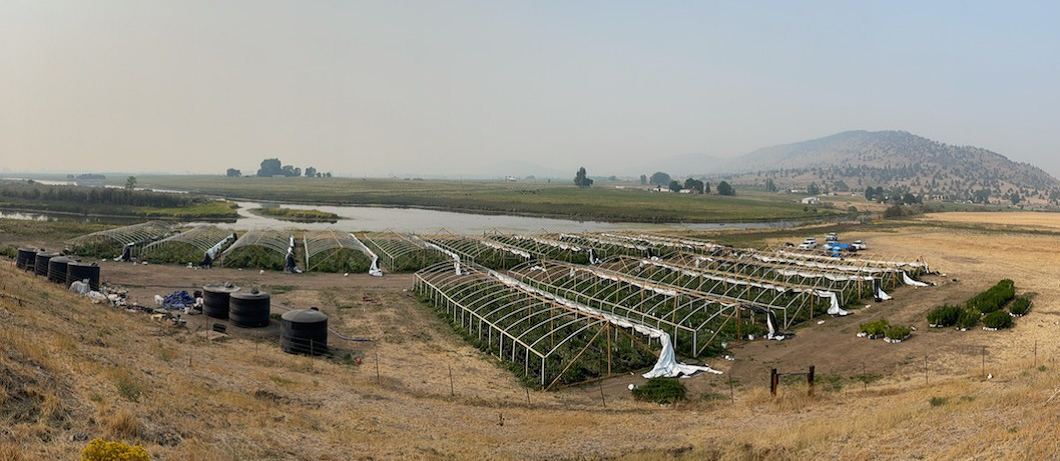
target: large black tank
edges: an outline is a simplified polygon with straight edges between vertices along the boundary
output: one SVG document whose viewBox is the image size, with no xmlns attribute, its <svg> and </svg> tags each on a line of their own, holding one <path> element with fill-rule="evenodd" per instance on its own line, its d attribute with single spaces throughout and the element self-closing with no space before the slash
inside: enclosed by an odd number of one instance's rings
<svg viewBox="0 0 1060 461">
<path fill-rule="evenodd" d="M 72 262 L 77 262 L 74 259 L 63 256 L 58 256 L 50 259 L 48 265 L 48 281 L 65 285 L 66 283 L 66 276 L 68 264 Z"/>
<path fill-rule="evenodd" d="M 70 284 L 76 281 L 89 280 L 90 289 L 94 291 L 99 291 L 100 275 L 100 268 L 97 263 L 69 262 L 67 266 L 66 283 Z"/>
<path fill-rule="evenodd" d="M 291 310 L 281 315 L 281 347 L 284 352 L 295 354 L 320 355 L 327 351 L 328 325 L 328 316 L 314 307 L 310 309 Z"/>
<path fill-rule="evenodd" d="M 239 327 L 248 328 L 253 328 L 264 327 L 268 325 L 270 320 L 270 295 L 266 292 L 259 291 L 256 287 L 248 292 L 242 290 L 231 293 L 230 297 L 229 312 L 229 318 L 232 324 Z"/>
<path fill-rule="evenodd" d="M 16 264 L 17 268 L 28 270 L 33 270 L 35 266 L 35 261 L 38 249 L 28 248 L 19 248 L 17 252 Z"/>
<path fill-rule="evenodd" d="M 219 319 L 229 319 L 230 294 L 241 289 L 229 282 L 224 284 L 212 284 L 203 286 L 203 312 L 206 316 Z"/>
<path fill-rule="evenodd" d="M 47 276 L 49 268 L 49 261 L 53 258 L 59 256 L 59 254 L 54 252 L 41 251 L 36 254 L 35 259 L 34 271 L 36 275 Z"/>
</svg>

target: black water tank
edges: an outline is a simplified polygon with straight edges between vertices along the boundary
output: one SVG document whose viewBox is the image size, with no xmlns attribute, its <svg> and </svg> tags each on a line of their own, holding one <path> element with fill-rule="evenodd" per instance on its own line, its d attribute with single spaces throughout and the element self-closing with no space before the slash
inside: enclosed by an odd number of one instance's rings
<svg viewBox="0 0 1060 461">
<path fill-rule="evenodd" d="M 71 284 L 76 281 L 82 281 L 88 278 L 90 289 L 94 291 L 99 291 L 100 273 L 100 268 L 97 263 L 69 262 L 67 266 L 66 283 Z"/>
<path fill-rule="evenodd" d="M 328 333 L 327 328 L 328 316 L 314 307 L 310 309 L 291 310 L 281 315 L 281 347 L 284 352 L 295 354 L 320 355 L 327 351 L 327 343 Z"/>
<path fill-rule="evenodd" d="M 28 270 L 34 270 L 36 255 L 38 250 L 30 248 L 19 248 L 17 252 L 16 265 L 18 268 Z"/>
<path fill-rule="evenodd" d="M 266 292 L 259 291 L 255 288 L 249 291 L 238 291 L 231 293 L 230 297 L 229 312 L 229 318 L 234 325 L 245 328 L 251 328 L 264 327 L 268 325 L 270 320 L 270 295 Z"/>
<path fill-rule="evenodd" d="M 206 316 L 219 319 L 229 319 L 230 294 L 241 289 L 229 282 L 224 284 L 212 284 L 203 286 L 203 312 Z"/>
<path fill-rule="evenodd" d="M 72 262 L 77 262 L 74 259 L 63 256 L 58 256 L 50 259 L 48 265 L 48 280 L 55 283 L 66 284 L 66 276 L 68 264 Z"/>
<path fill-rule="evenodd" d="M 47 276 L 49 268 L 49 261 L 60 254 L 53 252 L 41 251 L 36 254 L 35 259 L 34 271 L 36 275 Z"/>
</svg>

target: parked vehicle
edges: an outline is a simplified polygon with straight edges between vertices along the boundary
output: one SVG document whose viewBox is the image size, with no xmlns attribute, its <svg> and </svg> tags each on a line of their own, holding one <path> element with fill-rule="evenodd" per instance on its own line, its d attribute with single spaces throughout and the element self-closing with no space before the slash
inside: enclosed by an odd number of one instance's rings
<svg viewBox="0 0 1060 461">
<path fill-rule="evenodd" d="M 851 244 L 851 248 L 858 251 L 867 249 L 867 246 L 865 242 L 861 240 L 856 240 Z"/>
<path fill-rule="evenodd" d="M 833 232 L 826 235 L 826 242 L 838 242 L 839 238 L 837 233 Z"/>
<path fill-rule="evenodd" d="M 806 238 L 798 247 L 799 249 L 806 250 L 811 250 L 817 248 L 817 244 L 816 239 L 811 237 L 812 238 Z"/>
</svg>

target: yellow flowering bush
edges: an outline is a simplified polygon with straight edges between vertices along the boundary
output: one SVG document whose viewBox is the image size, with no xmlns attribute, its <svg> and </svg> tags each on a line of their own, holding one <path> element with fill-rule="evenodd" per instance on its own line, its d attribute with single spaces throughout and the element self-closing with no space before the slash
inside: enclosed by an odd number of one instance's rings
<svg viewBox="0 0 1060 461">
<path fill-rule="evenodd" d="M 150 456 L 144 448 L 138 445 L 132 446 L 125 443 L 113 441 L 106 441 L 100 438 L 91 441 L 84 449 L 82 453 L 82 461 L 150 461 Z"/>
</svg>

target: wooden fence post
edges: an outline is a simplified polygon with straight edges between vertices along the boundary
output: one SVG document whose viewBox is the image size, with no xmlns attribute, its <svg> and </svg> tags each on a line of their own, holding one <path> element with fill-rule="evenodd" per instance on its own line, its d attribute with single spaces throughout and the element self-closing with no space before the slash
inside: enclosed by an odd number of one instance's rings
<svg viewBox="0 0 1060 461">
<path fill-rule="evenodd" d="M 770 385 L 770 389 L 771 395 L 775 397 L 777 395 L 777 391 L 779 376 L 776 368 L 771 368 Z"/>
<path fill-rule="evenodd" d="M 808 395 L 812 397 L 814 394 L 814 388 L 815 366 L 811 365 L 807 376 L 808 386 Z"/>
</svg>

